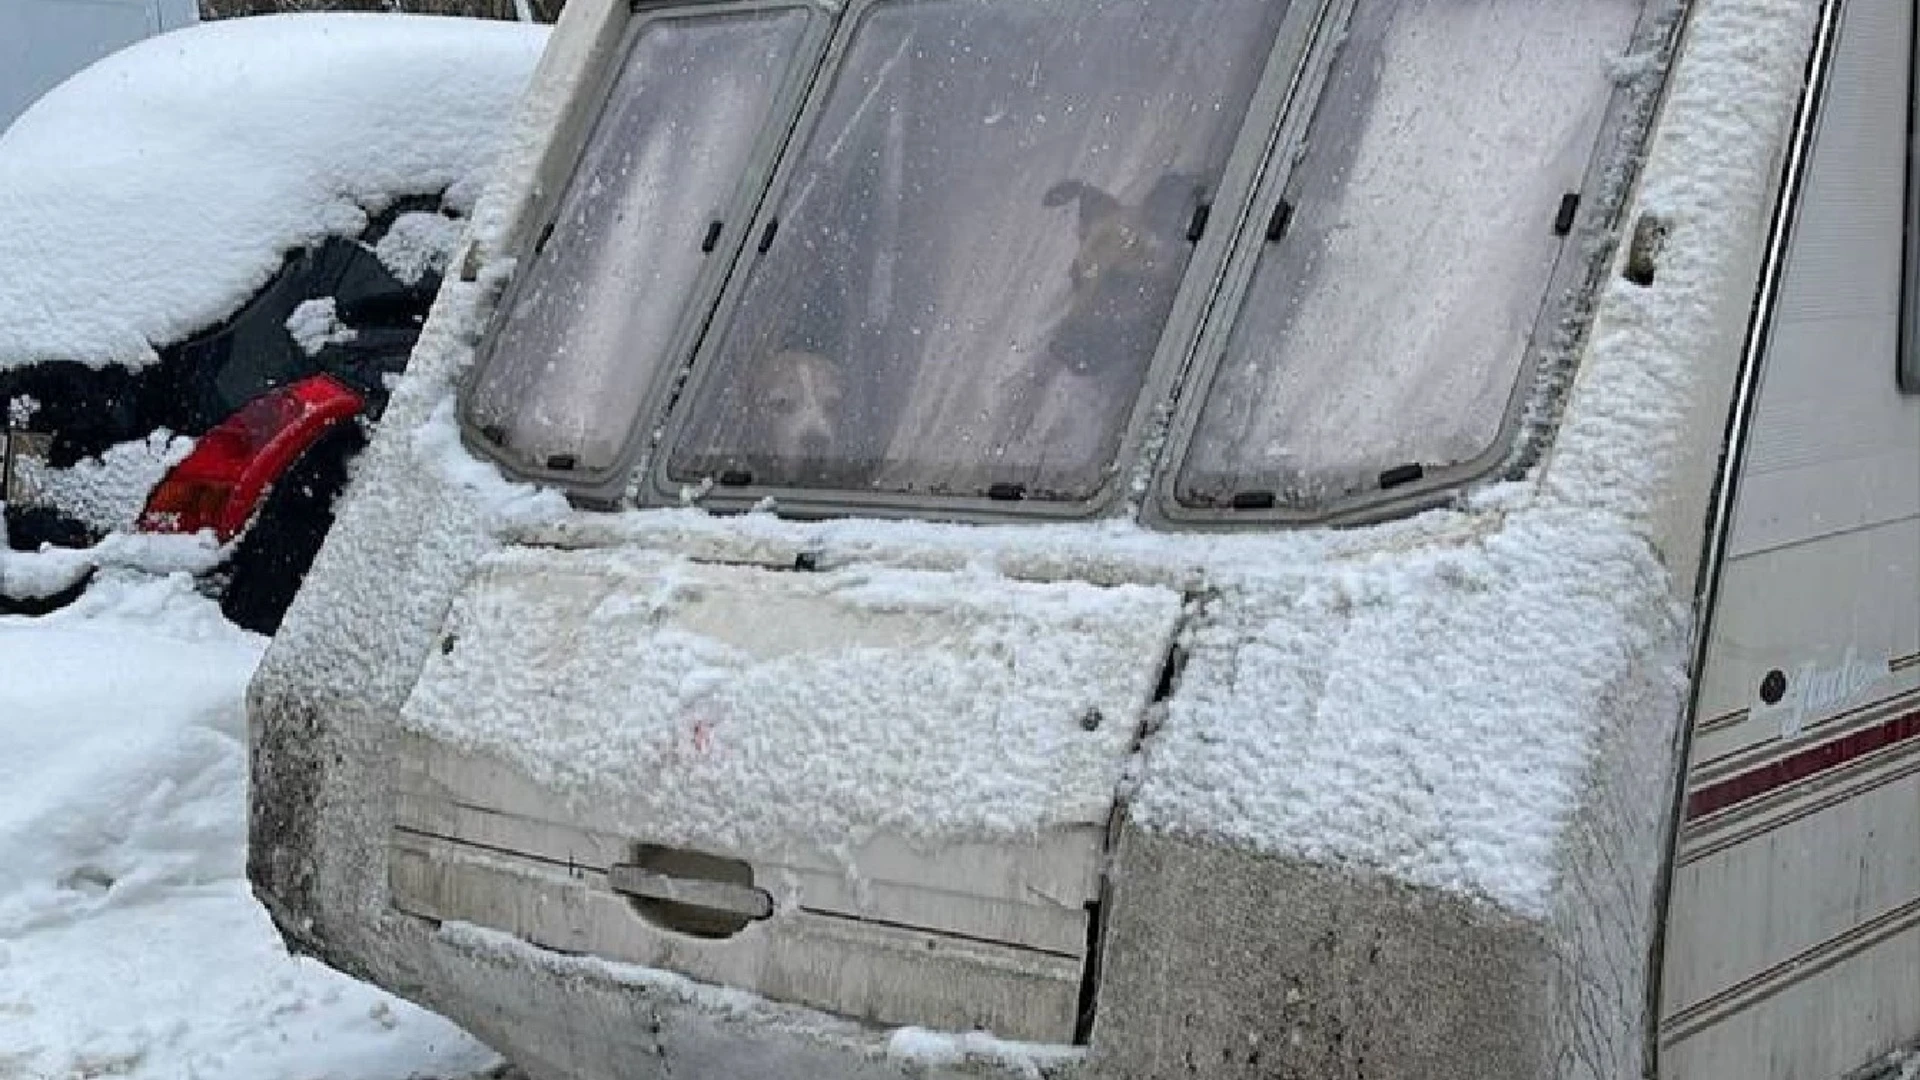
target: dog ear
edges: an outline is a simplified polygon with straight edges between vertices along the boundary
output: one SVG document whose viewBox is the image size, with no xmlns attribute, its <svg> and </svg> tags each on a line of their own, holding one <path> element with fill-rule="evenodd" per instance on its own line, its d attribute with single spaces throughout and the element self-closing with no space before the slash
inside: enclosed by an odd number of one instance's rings
<svg viewBox="0 0 1920 1080">
<path fill-rule="evenodd" d="M 1077 228 L 1081 238 L 1085 239 L 1099 223 L 1122 209 L 1122 204 L 1111 195 L 1096 187 L 1076 179 L 1058 182 L 1043 195 L 1042 204 L 1047 207 L 1058 207 L 1074 201 L 1078 204 Z"/>
</svg>

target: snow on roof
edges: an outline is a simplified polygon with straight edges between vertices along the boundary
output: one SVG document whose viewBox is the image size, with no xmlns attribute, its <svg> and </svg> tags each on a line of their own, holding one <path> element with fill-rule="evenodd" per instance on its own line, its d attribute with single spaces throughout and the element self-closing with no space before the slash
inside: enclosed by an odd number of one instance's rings
<svg viewBox="0 0 1920 1080">
<path fill-rule="evenodd" d="M 455 204 L 469 203 L 492 157 L 497 137 L 545 42 L 547 29 L 525 24 L 419 16 L 335 14 L 258 17 L 212 23 L 145 41 L 92 65 L 45 96 L 0 136 L 0 368 L 49 359 L 138 366 L 155 359 L 155 348 L 219 321 L 269 279 L 287 250 L 332 234 L 353 235 L 366 226 L 366 212 L 400 196 L 449 190 Z"/>
</svg>

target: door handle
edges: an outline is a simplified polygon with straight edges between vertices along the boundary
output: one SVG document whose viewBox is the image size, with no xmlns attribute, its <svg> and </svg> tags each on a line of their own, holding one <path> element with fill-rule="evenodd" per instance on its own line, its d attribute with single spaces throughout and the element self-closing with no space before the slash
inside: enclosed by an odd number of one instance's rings
<svg viewBox="0 0 1920 1080">
<path fill-rule="evenodd" d="M 755 921 L 771 917 L 774 903 L 769 893 L 754 886 L 697 878 L 680 877 L 662 873 L 635 864 L 615 864 L 607 870 L 608 884 L 614 892 L 637 899 L 677 904 Z"/>
</svg>

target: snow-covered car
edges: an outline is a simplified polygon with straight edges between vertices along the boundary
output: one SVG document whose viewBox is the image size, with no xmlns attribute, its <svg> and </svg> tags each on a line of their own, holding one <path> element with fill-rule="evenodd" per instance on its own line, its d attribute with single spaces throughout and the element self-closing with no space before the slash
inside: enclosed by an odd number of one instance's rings
<svg viewBox="0 0 1920 1080">
<path fill-rule="evenodd" d="M 229 617 L 253 629 L 272 631 L 324 536 L 350 461 L 385 404 L 388 378 L 405 366 L 493 151 L 503 115 L 522 89 L 547 35 L 540 26 L 463 19 L 376 15 L 258 17 L 204 25 L 141 43 L 95 64 L 45 95 L 0 137 L 0 401 L 5 407 L 0 479 L 9 548 L 86 547 L 115 532 L 210 533 L 223 547 L 215 575 Z M 77 577 L 49 598 L 45 574 L 0 585 L 15 605 L 49 606 L 81 586 Z"/>
</svg>

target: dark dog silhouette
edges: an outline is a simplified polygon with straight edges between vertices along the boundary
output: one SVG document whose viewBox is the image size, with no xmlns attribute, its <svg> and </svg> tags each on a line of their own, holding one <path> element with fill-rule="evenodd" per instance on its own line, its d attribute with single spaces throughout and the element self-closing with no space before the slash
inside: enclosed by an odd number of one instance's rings
<svg viewBox="0 0 1920 1080">
<path fill-rule="evenodd" d="M 1128 409 L 1163 329 L 1190 251 L 1186 229 L 1205 191 L 1196 177 L 1176 173 L 1163 176 L 1138 205 L 1129 205 L 1090 183 L 1075 179 L 1055 183 L 1042 197 L 1044 207 L 1076 207 L 1079 245 L 1068 269 L 1071 289 L 1065 310 L 1049 335 L 1043 358 L 1036 364 L 1015 431 L 1029 430 L 1042 403 L 1064 379 L 1096 424 L 1101 416 Z"/>
</svg>

